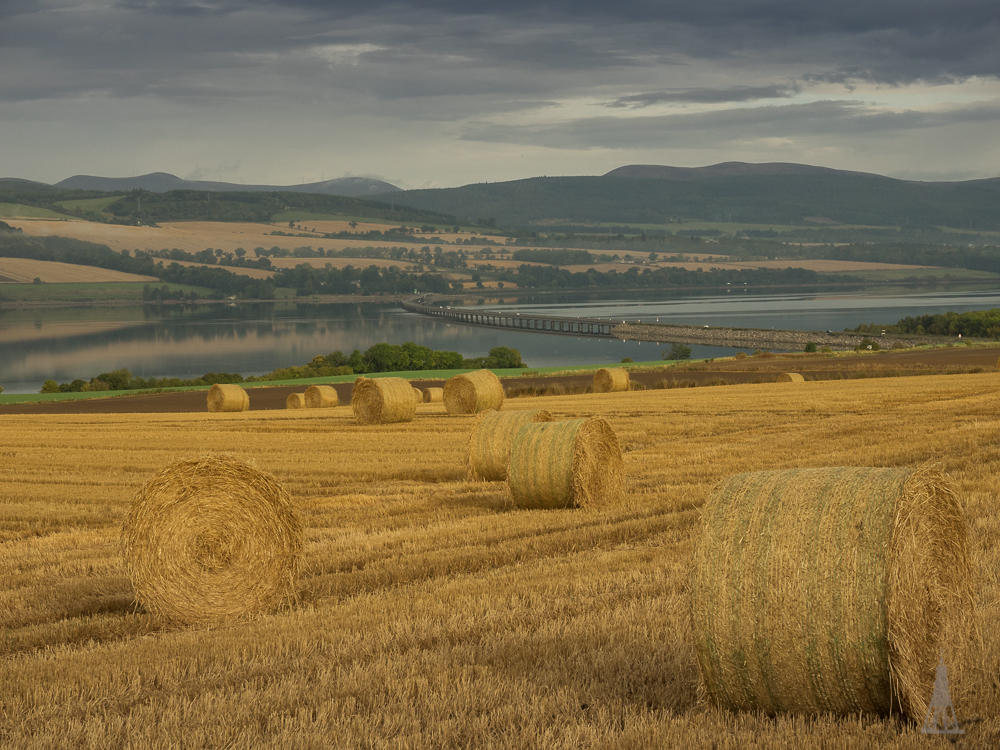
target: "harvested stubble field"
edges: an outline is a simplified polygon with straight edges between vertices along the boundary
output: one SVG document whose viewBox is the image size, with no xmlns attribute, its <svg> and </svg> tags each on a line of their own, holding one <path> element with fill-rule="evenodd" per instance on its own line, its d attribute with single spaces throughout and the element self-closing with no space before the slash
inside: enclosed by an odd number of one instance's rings
<svg viewBox="0 0 1000 750">
<path fill-rule="evenodd" d="M 412 423 L 361 427 L 346 406 L 327 410 L 200 414 L 3 415 L 0 454 L 0 608 L 4 637 L 0 644 L 0 744 L 5 748 L 79 747 L 83 748 L 570 747 L 878 747 L 905 748 L 937 742 L 895 719 L 733 715 L 699 704 L 686 590 L 700 509 L 718 481 L 736 472 L 838 465 L 911 467 L 933 460 L 955 480 L 968 520 L 974 580 L 983 625 L 979 642 L 946 633 L 951 696 L 959 718 L 970 721 L 964 747 L 986 748 L 1000 741 L 1000 569 L 1000 444 L 996 373 L 782 385 L 774 384 L 526 399 L 505 408 L 544 408 L 560 419 L 601 414 L 620 436 L 627 478 L 625 503 L 606 510 L 522 511 L 506 507 L 502 484 L 465 481 L 464 452 L 474 417 L 447 417 L 441 404 L 421 404 Z M 118 527 L 134 494 L 163 465 L 211 450 L 250 459 L 289 489 L 307 532 L 300 603 L 288 610 L 242 623 L 182 629 L 137 609 L 117 551 Z"/>
</svg>

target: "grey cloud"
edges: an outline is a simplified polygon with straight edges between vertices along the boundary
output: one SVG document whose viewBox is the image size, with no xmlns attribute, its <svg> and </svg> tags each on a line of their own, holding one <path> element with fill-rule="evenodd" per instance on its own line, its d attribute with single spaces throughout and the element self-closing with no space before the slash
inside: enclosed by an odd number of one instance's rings
<svg viewBox="0 0 1000 750">
<path fill-rule="evenodd" d="M 461 136 L 464 140 L 506 143 L 568 149 L 607 148 L 611 149 L 704 147 L 712 144 L 720 146 L 757 139 L 857 136 L 876 137 L 896 134 L 905 131 L 979 122 L 1000 122 L 1000 106 L 972 107 L 937 113 L 912 111 L 896 112 L 869 111 L 862 102 L 840 101 L 825 101 L 807 104 L 735 109 L 705 113 L 621 118 L 605 117 L 580 119 L 565 123 L 534 126 L 515 126 L 481 123 L 470 125 Z"/>
<path fill-rule="evenodd" d="M 722 89 L 712 89 L 708 88 L 653 92 L 620 97 L 605 106 L 613 108 L 639 108 L 657 104 L 682 103 L 722 103 L 755 101 L 763 99 L 790 98 L 800 91 L 799 86 L 779 85 L 753 87 L 749 86 L 739 86 Z"/>
</svg>

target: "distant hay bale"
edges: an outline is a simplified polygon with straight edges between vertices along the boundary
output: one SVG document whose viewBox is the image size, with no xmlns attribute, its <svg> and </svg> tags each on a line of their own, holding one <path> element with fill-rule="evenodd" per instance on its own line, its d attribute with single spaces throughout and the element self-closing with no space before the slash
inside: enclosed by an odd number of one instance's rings
<svg viewBox="0 0 1000 750">
<path fill-rule="evenodd" d="M 373 379 L 360 377 L 355 380 L 352 393 L 351 403 L 356 420 L 361 424 L 382 424 L 412 421 L 415 415 L 415 405 L 412 387 L 406 379 L 390 377 Z"/>
<path fill-rule="evenodd" d="M 805 382 L 804 378 L 801 374 L 797 373 L 781 373 L 778 377 L 776 382 Z"/>
<path fill-rule="evenodd" d="M 337 391 L 333 386 L 325 385 L 313 385 L 306 389 L 304 396 L 306 408 L 331 408 L 339 405 L 339 397 Z"/>
<path fill-rule="evenodd" d="M 561 508 L 611 505 L 621 499 L 623 482 L 622 456 L 617 436 L 607 421 L 600 417 L 564 421 L 531 423 L 521 427 L 513 439 L 508 474 L 508 492 L 514 505 L 524 508 Z"/>
<path fill-rule="evenodd" d="M 177 462 L 157 472 L 139 492 L 124 516 L 120 540 L 124 564 L 139 601 L 151 612 L 180 623 L 201 623 L 272 611 L 294 601 L 304 534 L 287 493 L 273 477 L 238 459 L 219 455 Z"/>
<path fill-rule="evenodd" d="M 460 415 L 479 413 L 490 409 L 501 410 L 504 399 L 503 387 L 498 377 L 489 370 L 484 369 L 469 373 L 454 376 L 446 381 L 443 391 L 443 401 L 448 413 Z"/>
<path fill-rule="evenodd" d="M 435 387 L 431 387 L 423 390 L 423 403 L 438 403 L 443 402 L 443 388 Z"/>
<path fill-rule="evenodd" d="M 416 405 L 417 404 L 423 403 L 423 392 L 419 389 L 415 387 L 412 387 L 414 401 Z"/>
<path fill-rule="evenodd" d="M 480 414 L 473 427 L 469 442 L 466 461 L 468 478 L 473 481 L 497 481 L 506 479 L 512 444 L 515 436 L 522 426 L 529 423 L 554 421 L 551 414 L 543 410 L 499 411 L 490 410 Z"/>
<path fill-rule="evenodd" d="M 601 368 L 595 373 L 593 385 L 593 391 L 597 393 L 620 392 L 629 390 L 630 380 L 628 372 L 622 368 Z"/>
<path fill-rule="evenodd" d="M 208 412 L 241 412 L 249 409 L 249 397 L 246 391 L 238 384 L 213 384 L 208 393 L 207 400 Z"/>
<path fill-rule="evenodd" d="M 902 712 L 919 721 L 924 718 L 933 690 L 944 622 L 972 609 L 965 522 L 955 496 L 939 472 L 927 469 L 822 468 L 751 473 L 731 477 L 722 484 L 703 509 L 701 537 L 695 552 L 690 597 L 696 653 L 707 694 L 716 705 L 733 710 L 842 714 Z"/>
<path fill-rule="evenodd" d="M 286 409 L 302 409 L 306 407 L 305 396 L 303 393 L 291 393 L 286 399 Z"/>
</svg>

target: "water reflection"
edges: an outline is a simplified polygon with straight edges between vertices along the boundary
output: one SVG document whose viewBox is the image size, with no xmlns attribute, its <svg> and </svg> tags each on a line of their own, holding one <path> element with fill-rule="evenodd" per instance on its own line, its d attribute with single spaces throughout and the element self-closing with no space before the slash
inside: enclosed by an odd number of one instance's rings
<svg viewBox="0 0 1000 750">
<path fill-rule="evenodd" d="M 8 393 L 37 392 L 45 378 L 65 382 L 124 367 L 143 377 L 196 377 L 213 370 L 259 375 L 281 367 L 304 364 L 317 355 L 335 351 L 364 350 L 376 343 L 412 341 L 436 349 L 457 351 L 467 357 L 480 356 L 499 345 L 519 348 L 525 361 L 535 367 L 616 362 L 627 356 L 636 361 L 658 360 L 667 345 L 468 327 L 406 312 L 392 304 L 364 303 L 321 305 L 286 302 L 235 306 L 219 305 L 100 308 L 58 308 L 0 311 L 0 382 Z M 517 301 L 498 297 L 485 302 L 488 306 L 527 311 L 548 311 L 562 315 L 669 321 L 688 324 L 838 330 L 865 322 L 892 322 L 908 315 L 1000 307 L 1000 291 L 929 292 L 923 289 L 907 296 L 894 289 L 893 294 L 867 293 L 737 294 L 647 294 L 611 300 L 593 295 L 566 295 L 557 302 L 550 297 Z M 694 357 L 726 356 L 738 350 L 731 348 L 692 346 Z"/>
</svg>

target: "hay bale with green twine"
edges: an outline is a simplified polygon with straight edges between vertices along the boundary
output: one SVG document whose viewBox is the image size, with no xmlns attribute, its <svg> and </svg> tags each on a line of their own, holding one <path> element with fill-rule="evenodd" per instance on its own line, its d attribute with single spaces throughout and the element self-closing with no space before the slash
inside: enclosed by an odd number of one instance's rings
<svg viewBox="0 0 1000 750">
<path fill-rule="evenodd" d="M 552 415 L 544 410 L 497 411 L 491 410 L 482 413 L 477 418 L 471 433 L 466 458 L 467 475 L 471 481 L 500 481 L 506 479 L 513 440 L 520 428 L 529 423 L 553 421 Z"/>
<path fill-rule="evenodd" d="M 339 405 L 339 397 L 335 387 L 328 385 L 312 385 L 304 392 L 305 407 L 310 409 L 317 408 L 331 408 Z"/>
<path fill-rule="evenodd" d="M 351 404 L 355 418 L 361 425 L 409 422 L 414 419 L 416 406 L 410 383 L 406 379 L 396 377 L 372 378 L 359 377 L 355 380 L 352 392 Z"/>
<path fill-rule="evenodd" d="M 725 481 L 703 508 L 701 537 L 695 552 L 690 596 L 696 652 L 707 695 L 719 708 L 767 713 L 905 714 L 920 722 L 926 713 L 933 689 L 945 620 L 968 613 L 972 606 L 965 524 L 957 499 L 940 473 L 926 469 L 830 468 L 759 472 L 734 476 Z"/>
<path fill-rule="evenodd" d="M 594 374 L 593 391 L 597 393 L 622 392 L 629 390 L 630 380 L 627 370 L 620 368 L 601 368 Z"/>
<path fill-rule="evenodd" d="M 484 369 L 469 373 L 454 376 L 446 381 L 443 391 L 443 401 L 448 413 L 458 415 L 475 414 L 491 409 L 499 411 L 503 407 L 504 397 L 504 390 L 499 378 L 489 370 Z"/>
<path fill-rule="evenodd" d="M 797 373 L 782 373 L 777 377 L 777 382 L 805 382 L 804 378 L 801 374 Z"/>
<path fill-rule="evenodd" d="M 306 407 L 305 396 L 303 393 L 291 393 L 286 399 L 286 409 L 302 409 Z"/>
<path fill-rule="evenodd" d="M 623 493 L 623 473 L 621 449 L 616 434 L 607 421 L 600 417 L 552 422 L 529 423 L 519 429 L 512 443 L 508 475 L 508 494 L 514 505 L 523 508 L 605 507 L 620 501 Z"/>
<path fill-rule="evenodd" d="M 238 459 L 224 456 L 211 456 L 177 462 L 157 472 L 136 496 L 124 517 L 120 540 L 124 565 L 139 601 L 149 611 L 171 621 L 188 624 L 209 622 L 268 612 L 295 601 L 304 532 L 287 493 L 274 477 Z"/>
<path fill-rule="evenodd" d="M 213 384 L 208 392 L 207 407 L 209 412 L 241 412 L 249 409 L 249 397 L 247 393 L 239 384 Z"/>
<path fill-rule="evenodd" d="M 439 403 L 443 402 L 443 388 L 437 387 L 430 387 L 423 390 L 423 403 Z"/>
</svg>

